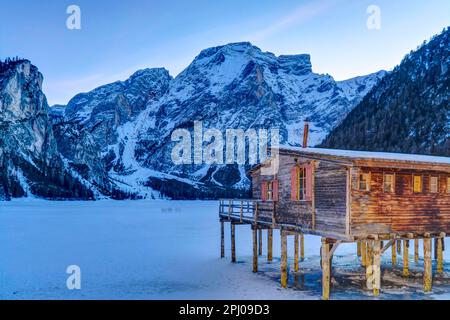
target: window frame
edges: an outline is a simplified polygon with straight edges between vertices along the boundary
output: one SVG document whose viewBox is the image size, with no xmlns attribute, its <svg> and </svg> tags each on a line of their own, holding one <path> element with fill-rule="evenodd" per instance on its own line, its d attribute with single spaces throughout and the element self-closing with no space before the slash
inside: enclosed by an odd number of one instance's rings
<svg viewBox="0 0 450 320">
<path fill-rule="evenodd" d="M 450 194 L 450 177 L 448 176 L 447 175 L 446 186 L 446 193 L 449 194 Z"/>
<path fill-rule="evenodd" d="M 395 173 L 388 173 L 384 172 L 383 175 L 383 192 L 386 193 L 395 193 L 395 177 L 396 179 Z M 391 183 L 390 190 L 387 191 L 386 188 L 386 183 L 387 179 L 386 178 L 387 176 L 391 176 L 392 178 Z"/>
<path fill-rule="evenodd" d="M 274 185 L 274 181 L 276 180 L 268 180 L 270 181 L 265 181 L 266 185 L 266 201 L 274 201 L 273 199 Z"/>
<path fill-rule="evenodd" d="M 423 186 L 424 184 L 423 175 L 417 174 L 413 174 L 412 177 L 412 184 L 413 194 L 418 194 L 423 193 L 424 189 Z M 420 178 L 420 191 L 416 191 L 415 186 L 416 185 L 415 180 L 416 178 Z"/>
<path fill-rule="evenodd" d="M 437 176 L 431 175 L 429 178 L 429 192 L 432 194 L 438 194 L 439 192 L 439 176 Z M 434 192 L 432 189 L 432 183 L 433 179 L 436 179 L 436 188 Z"/>
<path fill-rule="evenodd" d="M 297 201 L 301 201 L 305 202 L 307 201 L 306 196 L 306 167 L 304 166 L 298 166 L 297 169 L 297 193 L 296 195 Z M 303 185 L 302 183 L 303 180 Z"/>
<path fill-rule="evenodd" d="M 367 192 L 371 190 L 371 185 L 370 187 L 371 179 L 371 172 L 360 172 L 358 175 L 357 190 L 360 191 Z M 362 180 L 361 178 L 362 176 L 366 176 L 366 185 L 364 189 L 361 188 L 361 184 Z"/>
</svg>

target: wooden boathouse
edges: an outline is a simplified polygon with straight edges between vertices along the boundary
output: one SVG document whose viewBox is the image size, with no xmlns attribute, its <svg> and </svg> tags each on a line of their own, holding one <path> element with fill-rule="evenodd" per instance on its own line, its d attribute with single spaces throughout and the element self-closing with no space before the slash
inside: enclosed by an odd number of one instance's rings
<svg viewBox="0 0 450 320">
<path fill-rule="evenodd" d="M 287 287 L 287 235 L 295 236 L 294 272 L 299 270 L 299 256 L 304 255 L 304 233 L 322 237 L 321 256 L 323 299 L 329 299 L 332 256 L 340 243 L 356 243 L 358 255 L 366 271 L 367 284 L 375 296 L 379 295 L 381 286 L 381 255 L 391 247 L 392 253 L 392 263 L 396 265 L 397 255 L 403 246 L 403 276 L 409 276 L 409 252 L 410 242 L 414 242 L 414 260 L 419 260 L 419 239 L 423 241 L 424 262 L 423 289 L 428 293 L 432 288 L 432 239 L 435 239 L 435 257 L 437 261 L 436 273 L 443 273 L 443 262 L 444 238 L 450 231 L 450 158 L 418 155 L 309 148 L 281 147 L 272 149 L 272 157 L 249 171 L 252 181 L 252 200 L 220 200 L 219 212 L 221 227 L 221 256 L 224 257 L 224 222 L 231 223 L 231 260 L 236 262 L 235 237 L 235 224 L 249 224 L 253 231 L 253 272 L 258 272 L 258 257 L 261 253 L 262 230 L 268 230 L 268 260 L 272 261 L 272 240 L 274 228 L 281 231 L 281 286 Z"/>
</svg>

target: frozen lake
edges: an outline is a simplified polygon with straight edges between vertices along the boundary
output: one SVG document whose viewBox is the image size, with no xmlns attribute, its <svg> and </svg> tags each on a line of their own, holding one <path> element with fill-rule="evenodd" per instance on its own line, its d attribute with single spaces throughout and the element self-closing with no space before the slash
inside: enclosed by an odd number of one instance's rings
<svg viewBox="0 0 450 320">
<path fill-rule="evenodd" d="M 288 289 L 281 289 L 279 282 L 279 232 L 274 231 L 274 263 L 268 264 L 264 256 L 259 259 L 260 274 L 251 273 L 251 232 L 249 226 L 236 226 L 238 264 L 230 263 L 229 225 L 226 223 L 226 259 L 220 259 L 220 226 L 218 220 L 218 203 L 201 201 L 111 201 L 89 202 L 50 202 L 37 200 L 0 202 L 0 299 L 321 299 L 321 275 L 319 265 L 320 237 L 305 236 L 306 260 L 300 264 L 301 273 L 295 275 L 290 272 Z M 442 277 L 436 277 L 432 294 L 423 295 L 422 290 L 422 260 L 417 266 L 412 259 L 413 249 L 411 245 L 410 252 L 411 279 L 405 280 L 401 277 L 401 257 L 397 257 L 400 264 L 393 270 L 390 266 L 390 249 L 383 258 L 383 279 L 380 299 L 445 299 L 450 297 L 450 282 Z M 372 299 L 371 293 L 364 289 L 364 273 L 355 255 L 356 245 L 343 245 L 338 248 L 334 261 L 334 276 L 331 299 Z M 81 290 L 68 290 L 66 284 L 68 276 L 66 270 L 71 264 L 81 267 Z M 293 237 L 289 237 L 289 258 L 293 257 Z M 448 249 L 445 253 L 446 260 L 450 262 L 450 253 Z M 264 255 L 266 254 L 266 238 L 264 233 Z M 446 273 L 450 270 L 446 264 Z"/>
</svg>

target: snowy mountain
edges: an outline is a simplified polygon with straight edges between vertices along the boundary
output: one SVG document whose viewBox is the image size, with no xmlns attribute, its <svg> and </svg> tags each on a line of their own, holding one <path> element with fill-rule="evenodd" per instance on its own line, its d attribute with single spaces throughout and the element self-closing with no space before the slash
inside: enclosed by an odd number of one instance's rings
<svg viewBox="0 0 450 320">
<path fill-rule="evenodd" d="M 295 145 L 300 143 L 304 120 L 309 120 L 312 128 L 311 144 L 317 144 L 325 137 L 384 75 L 384 71 L 363 77 L 337 82 L 330 76 L 313 73 L 309 55 L 277 56 L 263 51 L 249 43 L 233 43 L 228 45 L 207 49 L 201 52 L 187 68 L 173 80 L 165 69 L 151 69 L 139 71 L 125 82 L 117 82 L 74 97 L 65 109 L 63 120 L 59 117 L 60 107 L 54 111 L 55 129 L 59 149 L 64 157 L 77 164 L 88 164 L 87 176 L 100 174 L 96 150 L 100 150 L 102 162 L 111 179 L 124 191 L 141 195 L 159 197 L 160 193 L 177 198 L 235 196 L 247 195 L 250 183 L 245 173 L 249 166 L 225 165 L 173 165 L 171 154 L 174 144 L 171 139 L 172 132 L 179 128 L 192 129 L 194 121 L 201 121 L 205 129 L 217 129 L 224 133 L 226 129 L 280 129 L 282 142 Z"/>
<path fill-rule="evenodd" d="M 50 120 L 48 116 L 48 105 L 42 90 L 43 77 L 33 65 L 27 60 L 8 60 L 0 63 L 0 200 L 33 195 L 46 198 L 53 198 L 92 199 L 94 194 L 88 186 L 72 172 L 59 155 Z"/>
<path fill-rule="evenodd" d="M 402 152 L 450 156 L 450 31 L 449 27 L 439 35 L 434 37 L 415 51 L 406 56 L 399 66 L 384 78 L 330 135 L 323 143 L 323 147 L 341 148 L 359 150 Z"/>
</svg>

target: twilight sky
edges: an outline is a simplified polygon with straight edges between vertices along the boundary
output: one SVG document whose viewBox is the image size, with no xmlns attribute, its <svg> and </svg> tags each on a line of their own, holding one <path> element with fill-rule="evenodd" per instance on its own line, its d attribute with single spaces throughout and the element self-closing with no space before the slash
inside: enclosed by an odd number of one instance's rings
<svg viewBox="0 0 450 320">
<path fill-rule="evenodd" d="M 263 50 L 279 54 L 308 53 L 312 55 L 313 71 L 320 73 L 327 73 L 340 80 L 370 73 L 382 69 L 389 70 L 399 63 L 405 54 L 450 24 L 450 1 L 446 0 L 278 0 L 228 0 L 224 1 L 202 0 L 123 0 L 48 0 L 44 1 L 26 0 L 0 0 L 0 59 L 10 56 L 18 56 L 30 59 L 45 76 L 44 89 L 50 105 L 58 103 L 64 104 L 77 93 L 91 90 L 97 86 L 118 80 L 124 80 L 138 69 L 150 67 L 166 67 L 174 77 L 184 69 L 202 49 L 232 42 L 249 41 Z M 70 30 L 66 28 L 67 7 L 73 4 L 81 8 L 81 30 Z M 368 15 L 367 8 L 371 5 L 377 5 L 381 11 L 381 30 L 370 30 L 367 26 Z"/>
</svg>

